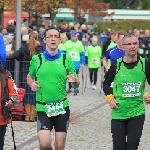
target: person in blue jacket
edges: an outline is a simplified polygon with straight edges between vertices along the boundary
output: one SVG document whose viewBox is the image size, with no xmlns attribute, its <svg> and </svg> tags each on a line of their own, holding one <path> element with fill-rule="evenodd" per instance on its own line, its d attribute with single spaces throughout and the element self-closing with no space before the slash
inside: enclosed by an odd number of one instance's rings
<svg viewBox="0 0 150 150">
<path fill-rule="evenodd" d="M 1 25 L 0 26 L 0 60 L 1 64 L 5 69 L 6 67 L 6 53 L 4 41 L 3 36 L 3 32 L 2 34 L 3 30 L 3 29 Z"/>
</svg>

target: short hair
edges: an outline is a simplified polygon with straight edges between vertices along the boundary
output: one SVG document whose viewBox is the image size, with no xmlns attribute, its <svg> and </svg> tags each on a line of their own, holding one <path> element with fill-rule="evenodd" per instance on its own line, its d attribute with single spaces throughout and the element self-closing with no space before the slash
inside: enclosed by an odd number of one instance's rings
<svg viewBox="0 0 150 150">
<path fill-rule="evenodd" d="M 14 33 L 15 31 L 15 26 L 13 25 L 8 25 L 6 28 L 7 32 L 10 33 Z"/>
<path fill-rule="evenodd" d="M 112 35 L 117 35 L 119 34 L 115 31 L 113 31 L 109 34 Z"/>
<path fill-rule="evenodd" d="M 46 33 L 50 30 L 57 30 L 59 34 L 59 38 L 60 36 L 60 32 L 57 28 L 53 27 L 46 29 L 44 33 L 44 39 L 46 37 Z"/>
<path fill-rule="evenodd" d="M 94 39 L 94 41 L 98 41 L 98 40 L 97 36 L 93 36 L 92 38 L 92 42 Z"/>
<path fill-rule="evenodd" d="M 118 37 L 119 39 L 120 35 L 126 35 L 124 34 L 128 33 L 123 30 L 122 30 L 118 32 Z"/>
<path fill-rule="evenodd" d="M 68 38 L 67 37 L 66 33 L 61 33 L 60 36 L 60 38 L 64 37 Z"/>
<path fill-rule="evenodd" d="M 126 38 L 133 37 L 135 37 L 137 40 L 139 44 L 139 42 L 138 37 L 133 33 L 126 33 L 122 40 L 122 44 L 125 44 L 126 42 Z"/>
</svg>

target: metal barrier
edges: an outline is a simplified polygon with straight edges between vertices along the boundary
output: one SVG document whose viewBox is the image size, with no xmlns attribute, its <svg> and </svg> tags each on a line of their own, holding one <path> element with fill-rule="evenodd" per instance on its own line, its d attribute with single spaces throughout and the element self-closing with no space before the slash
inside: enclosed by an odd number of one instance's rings
<svg viewBox="0 0 150 150">
<path fill-rule="evenodd" d="M 23 103 L 28 104 L 36 105 L 35 104 L 35 92 L 31 91 L 30 87 L 27 84 L 26 79 L 29 69 L 30 61 L 19 61 L 20 65 L 18 66 L 20 66 L 17 70 L 17 72 L 15 72 L 15 59 L 9 59 L 11 60 L 1 61 L 0 62 L 2 63 L 6 63 L 6 68 L 9 72 L 10 70 L 10 74 L 11 73 L 13 80 L 16 73 L 20 74 L 19 75 L 18 78 L 20 79 L 16 80 L 19 82 L 14 84 L 18 85 L 17 89 L 18 88 L 24 88 L 25 90 L 25 94 L 24 98 Z"/>
</svg>

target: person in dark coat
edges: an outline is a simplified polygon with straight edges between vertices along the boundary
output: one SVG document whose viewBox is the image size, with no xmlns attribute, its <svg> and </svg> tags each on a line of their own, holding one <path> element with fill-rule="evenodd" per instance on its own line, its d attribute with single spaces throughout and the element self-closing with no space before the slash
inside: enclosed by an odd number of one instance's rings
<svg viewBox="0 0 150 150">
<path fill-rule="evenodd" d="M 41 53 L 43 52 L 43 48 L 44 47 L 40 46 L 40 42 L 37 40 L 38 38 L 37 34 L 35 32 L 31 32 L 29 35 L 29 40 L 25 43 L 27 44 L 22 45 L 19 50 L 15 51 L 14 56 L 14 57 L 17 61 L 21 61 L 21 77 L 22 83 L 21 85 L 24 89 L 25 87 L 26 93 L 24 99 L 25 110 L 26 114 L 25 121 L 35 121 L 35 102 L 36 104 L 35 97 L 35 93 L 31 91 L 30 87 L 28 86 L 26 82 L 26 78 L 28 73 L 29 65 L 29 63 L 33 55 Z"/>
</svg>

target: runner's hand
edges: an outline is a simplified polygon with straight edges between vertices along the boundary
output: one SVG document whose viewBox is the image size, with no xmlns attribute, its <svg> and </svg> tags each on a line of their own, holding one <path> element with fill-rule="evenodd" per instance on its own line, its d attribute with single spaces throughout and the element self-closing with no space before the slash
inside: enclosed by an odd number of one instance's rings
<svg viewBox="0 0 150 150">
<path fill-rule="evenodd" d="M 109 65 L 106 69 L 107 73 L 110 68 Z"/>
<path fill-rule="evenodd" d="M 118 108 L 117 103 L 118 102 L 114 99 L 112 99 L 109 104 L 112 110 L 113 109 Z"/>
<path fill-rule="evenodd" d="M 35 82 L 32 82 L 31 86 L 31 90 L 35 92 L 37 91 L 40 86 L 38 85 L 37 81 L 33 81 Z"/>
<path fill-rule="evenodd" d="M 150 95 L 146 95 L 148 96 L 144 96 L 144 102 L 146 103 L 150 103 Z"/>
<path fill-rule="evenodd" d="M 67 77 L 68 82 L 76 82 L 77 80 L 77 76 L 76 78 L 73 74 L 69 73 L 69 75 Z"/>
</svg>

